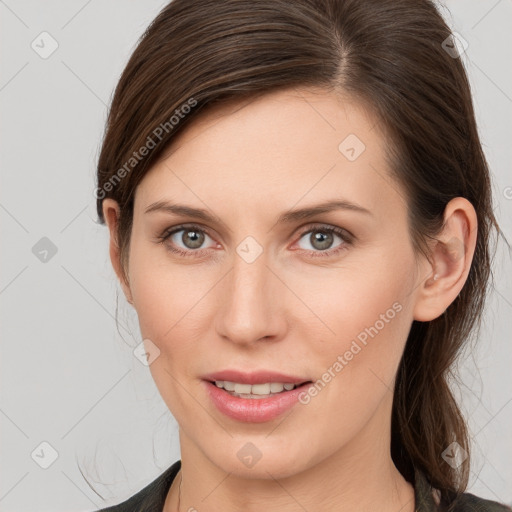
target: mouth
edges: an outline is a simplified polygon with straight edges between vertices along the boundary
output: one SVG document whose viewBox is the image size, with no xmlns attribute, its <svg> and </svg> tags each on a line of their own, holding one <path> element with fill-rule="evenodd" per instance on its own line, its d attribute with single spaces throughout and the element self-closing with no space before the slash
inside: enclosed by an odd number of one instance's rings
<svg viewBox="0 0 512 512">
<path fill-rule="evenodd" d="M 219 388 L 223 390 L 230 395 L 234 397 L 246 399 L 267 399 L 291 391 L 307 384 L 313 383 L 310 381 L 304 381 L 296 383 L 284 382 L 271 382 L 255 384 L 251 384 L 236 382 L 225 380 L 217 380 L 213 381 L 207 381 Z"/>
<path fill-rule="evenodd" d="M 274 420 L 298 404 L 301 396 L 313 382 L 302 377 L 293 376 L 267 371 L 263 371 L 252 373 L 241 372 L 236 370 L 228 370 L 202 377 L 206 392 L 211 402 L 219 412 L 235 421 L 249 423 L 261 423 Z"/>
</svg>

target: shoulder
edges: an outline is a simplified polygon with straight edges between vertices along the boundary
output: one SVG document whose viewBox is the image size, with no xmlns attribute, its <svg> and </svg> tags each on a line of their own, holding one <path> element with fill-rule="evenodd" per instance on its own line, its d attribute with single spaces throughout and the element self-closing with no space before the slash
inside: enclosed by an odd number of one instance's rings
<svg viewBox="0 0 512 512">
<path fill-rule="evenodd" d="M 511 507 L 496 501 L 485 499 L 474 495 L 470 493 L 463 493 L 456 498 L 452 503 L 450 510 L 454 512 L 512 512 L 512 508 Z"/>
<path fill-rule="evenodd" d="M 181 460 L 178 460 L 168 468 L 159 476 L 134 495 L 119 504 L 100 509 L 96 512 L 161 512 L 169 489 L 173 481 L 181 466 Z"/>
<path fill-rule="evenodd" d="M 418 512 L 512 512 L 512 508 L 499 502 L 482 498 L 468 492 L 457 494 L 453 493 L 449 493 L 449 497 L 442 498 L 440 491 L 432 486 L 425 473 L 417 467 L 414 467 L 415 500 L 416 499 L 415 505 Z"/>
</svg>

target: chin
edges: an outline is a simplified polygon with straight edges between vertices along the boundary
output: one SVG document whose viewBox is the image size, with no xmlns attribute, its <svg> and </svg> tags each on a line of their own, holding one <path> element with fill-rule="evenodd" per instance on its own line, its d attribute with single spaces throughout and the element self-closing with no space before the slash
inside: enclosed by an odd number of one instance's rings
<svg viewBox="0 0 512 512">
<path fill-rule="evenodd" d="M 224 446 L 212 453 L 210 444 L 208 457 L 215 465 L 224 471 L 241 478 L 266 480 L 273 478 L 280 479 L 289 477 L 308 469 L 314 463 L 303 448 L 308 444 L 308 439 L 298 440 L 296 446 L 287 446 L 277 438 L 270 442 L 266 433 L 260 436 L 237 436 L 228 440 Z"/>
</svg>

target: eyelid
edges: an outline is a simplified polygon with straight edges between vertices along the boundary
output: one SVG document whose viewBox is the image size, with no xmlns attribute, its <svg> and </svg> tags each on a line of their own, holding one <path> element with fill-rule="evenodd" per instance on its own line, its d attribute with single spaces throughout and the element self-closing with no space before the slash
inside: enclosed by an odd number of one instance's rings
<svg viewBox="0 0 512 512">
<path fill-rule="evenodd" d="M 213 239 L 212 235 L 210 233 L 209 228 L 200 225 L 195 223 L 186 223 L 180 224 L 165 229 L 160 237 L 168 236 L 177 232 L 188 229 L 192 230 L 196 229 L 205 233 Z"/>
<path fill-rule="evenodd" d="M 351 232 L 344 228 L 326 223 L 318 222 L 313 222 L 301 227 L 301 232 L 300 237 L 309 232 L 315 230 L 321 231 L 323 228 L 327 231 L 333 231 L 341 237 L 348 242 L 352 242 L 355 238 L 355 237 Z"/>
</svg>

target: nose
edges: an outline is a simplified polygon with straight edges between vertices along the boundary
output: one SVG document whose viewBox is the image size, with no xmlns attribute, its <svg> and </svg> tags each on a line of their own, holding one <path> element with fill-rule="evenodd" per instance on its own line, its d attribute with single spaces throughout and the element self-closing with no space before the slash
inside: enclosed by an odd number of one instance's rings
<svg viewBox="0 0 512 512">
<path fill-rule="evenodd" d="M 218 290 L 218 304 L 215 316 L 215 324 L 218 336 L 237 344 L 249 346 L 261 340 L 276 340 L 283 337 L 287 327 L 286 321 L 284 297 L 287 288 L 270 267 L 264 251 L 255 261 L 247 262 L 236 253 L 233 258 L 233 265 L 231 271 L 227 274 Z"/>
</svg>

